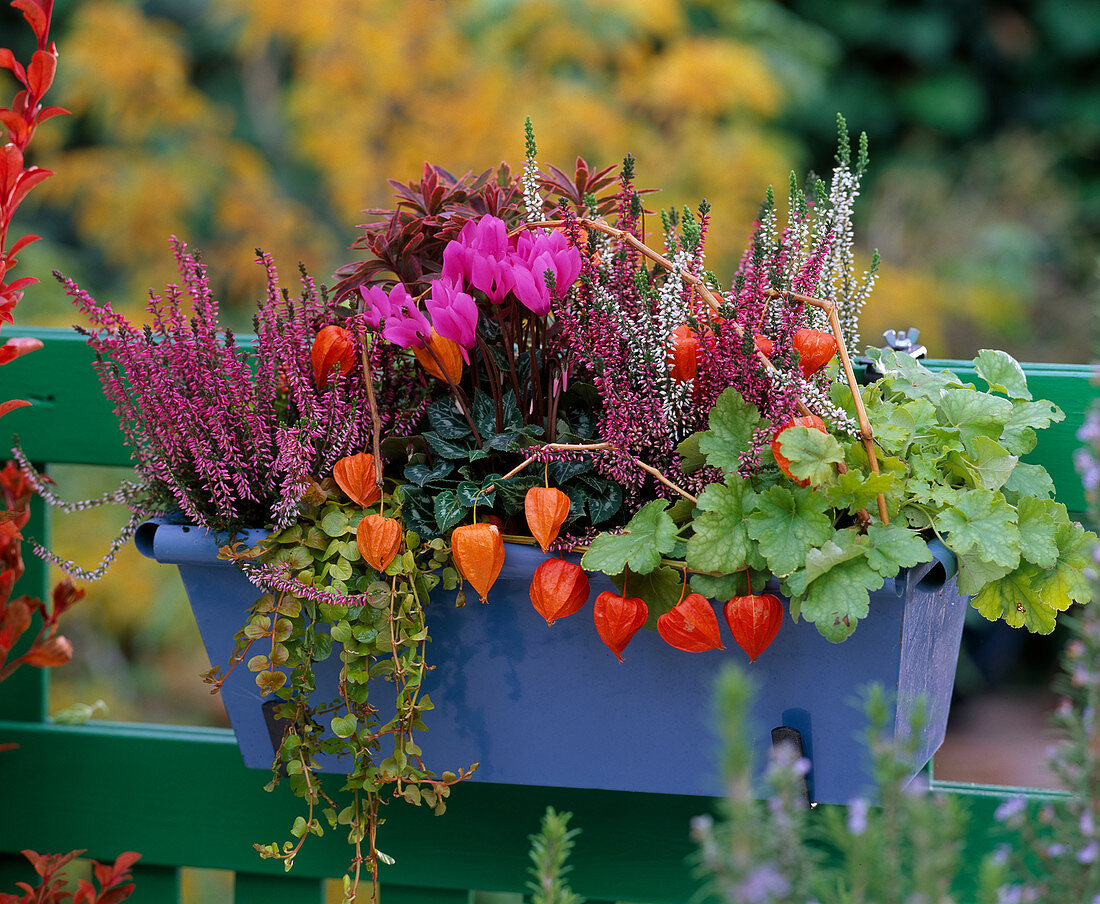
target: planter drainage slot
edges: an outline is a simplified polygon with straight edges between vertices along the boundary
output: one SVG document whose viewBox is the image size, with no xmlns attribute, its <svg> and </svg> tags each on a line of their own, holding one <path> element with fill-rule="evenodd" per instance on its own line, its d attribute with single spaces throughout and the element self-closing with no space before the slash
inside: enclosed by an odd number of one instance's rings
<svg viewBox="0 0 1100 904">
<path fill-rule="evenodd" d="M 780 726 L 771 730 L 771 735 L 773 748 L 779 748 L 782 744 L 792 748 L 796 759 L 801 759 L 805 757 L 802 741 L 802 736 L 799 730 L 788 726 Z M 803 806 L 808 808 L 812 799 L 810 791 L 810 785 L 812 778 L 812 759 L 803 780 Z"/>
</svg>

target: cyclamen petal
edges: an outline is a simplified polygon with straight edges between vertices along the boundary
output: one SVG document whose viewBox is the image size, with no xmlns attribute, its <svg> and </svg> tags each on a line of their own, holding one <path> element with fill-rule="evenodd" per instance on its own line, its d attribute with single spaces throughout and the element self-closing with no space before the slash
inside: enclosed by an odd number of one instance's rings
<svg viewBox="0 0 1100 904">
<path fill-rule="evenodd" d="M 433 285 L 431 295 L 425 305 L 428 312 L 431 316 L 432 326 L 438 335 L 452 340 L 460 346 L 464 359 L 469 362 L 467 350 L 473 348 L 476 343 L 476 330 L 479 313 L 476 303 L 473 298 L 458 287 L 445 279 L 439 279 Z"/>
<path fill-rule="evenodd" d="M 408 294 L 403 285 L 399 283 L 389 293 L 390 315 L 383 320 L 382 336 L 387 340 L 403 348 L 417 347 L 421 348 L 426 346 L 431 332 L 431 325 L 426 317 L 416 306 L 414 301 Z"/>
<path fill-rule="evenodd" d="M 390 300 L 384 290 L 377 286 L 368 288 L 360 286 L 359 291 L 364 301 L 364 310 L 363 319 L 371 329 L 378 331 L 381 319 L 390 317 L 391 311 Z"/>
<path fill-rule="evenodd" d="M 513 269 L 514 293 L 521 303 L 536 315 L 543 315 L 549 310 L 551 301 L 550 294 L 545 282 L 545 267 L 542 273 L 537 274 L 521 262 L 517 261 Z"/>
</svg>

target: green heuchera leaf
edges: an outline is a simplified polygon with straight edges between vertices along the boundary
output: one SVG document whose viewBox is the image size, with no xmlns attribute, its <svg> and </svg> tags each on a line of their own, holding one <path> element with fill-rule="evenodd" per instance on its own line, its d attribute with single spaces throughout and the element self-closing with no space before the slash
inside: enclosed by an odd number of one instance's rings
<svg viewBox="0 0 1100 904">
<path fill-rule="evenodd" d="M 1028 562 L 1005 577 L 988 585 L 974 597 L 972 604 L 986 618 L 992 620 L 1002 618 L 1012 627 L 1024 627 L 1033 632 L 1047 634 L 1053 631 L 1057 612 L 1065 610 L 1072 602 L 1085 603 L 1091 599 L 1091 585 L 1084 573 L 1091 562 L 1090 550 L 1098 538 L 1078 525 L 1067 522 L 1057 525 L 1055 534 L 1058 556 L 1053 568 L 1047 568 Z"/>
<path fill-rule="evenodd" d="M 1056 533 L 1059 526 L 1068 522 L 1068 516 L 1065 506 L 1048 499 L 1040 499 L 1032 497 L 1024 497 L 1019 502 L 1017 512 L 1018 527 L 1021 538 L 1021 554 L 1024 559 L 1042 568 L 1053 568 L 1058 558 L 1059 550 L 1056 540 Z"/>
<path fill-rule="evenodd" d="M 1009 400 L 970 389 L 947 389 L 938 407 L 945 424 L 957 429 L 962 440 L 967 446 L 975 437 L 984 436 L 995 440 L 1000 438 L 1005 426 L 1013 414 L 1013 405 Z"/>
<path fill-rule="evenodd" d="M 1014 568 L 1019 563 L 1020 535 L 1016 521 L 1016 512 L 1000 495 L 979 487 L 960 494 L 955 504 L 935 516 L 935 526 L 949 548 L 960 556 L 974 550 L 978 558 L 994 564 Z"/>
<path fill-rule="evenodd" d="M 701 431 L 689 435 L 677 445 L 677 451 L 682 460 L 681 467 L 685 474 L 691 474 L 703 467 L 706 463 L 706 458 L 699 449 L 700 438 L 705 434 Z"/>
<path fill-rule="evenodd" d="M 908 568 L 932 560 L 933 556 L 924 540 L 899 521 L 895 520 L 888 525 L 874 523 L 868 529 L 867 535 L 871 546 L 867 552 L 867 559 L 871 568 L 884 578 L 894 577 L 904 568 Z"/>
<path fill-rule="evenodd" d="M 768 573 L 749 569 L 748 573 L 743 571 L 719 576 L 704 574 L 693 574 L 690 579 L 691 591 L 702 595 L 710 599 L 723 602 L 732 598 L 762 591 L 769 577 Z M 748 584 L 751 578 L 751 588 Z"/>
<path fill-rule="evenodd" d="M 700 495 L 698 506 L 701 512 L 693 522 L 694 533 L 687 541 L 686 559 L 689 567 L 701 571 L 731 573 L 750 563 L 749 559 L 754 547 L 750 540 L 746 518 L 753 507 L 756 496 L 745 481 L 731 476 L 729 485 L 709 484 Z"/>
<path fill-rule="evenodd" d="M 911 399 L 927 399 L 936 404 L 948 389 L 964 385 L 952 371 L 931 372 L 908 354 L 886 351 L 872 350 L 869 355 L 886 375 L 884 379 L 891 389 L 902 394 Z"/>
<path fill-rule="evenodd" d="M 820 546 L 832 537 L 835 532 L 831 518 L 827 513 L 828 503 L 825 497 L 809 488 L 773 486 L 758 497 L 755 511 L 748 518 L 748 535 L 758 542 L 759 549 L 773 573 L 780 577 L 788 575 L 801 566 L 810 550 Z"/>
<path fill-rule="evenodd" d="M 836 532 L 834 537 L 806 555 L 806 569 L 788 579 L 787 584 L 792 593 L 792 612 L 799 611 L 801 616 L 814 623 L 821 634 L 833 643 L 846 639 L 855 629 L 858 621 L 868 615 L 870 591 L 879 589 L 883 583 L 883 576 L 871 566 L 866 554 L 870 548 L 870 541 L 852 528 Z"/>
<path fill-rule="evenodd" d="M 1012 413 L 1005 427 L 1001 440 L 1002 444 L 1012 452 L 1019 455 L 1025 454 L 1033 450 L 1037 442 L 1036 429 L 1045 429 L 1052 423 L 1062 422 L 1065 416 L 1061 408 L 1046 400 L 1015 402 Z"/>
<path fill-rule="evenodd" d="M 649 573 L 659 566 L 662 556 L 671 552 L 677 543 L 677 527 L 667 512 L 668 501 L 658 499 L 651 502 L 638 511 L 626 526 L 623 532 L 618 534 L 601 534 L 595 538 L 582 560 L 582 566 L 589 571 L 601 571 L 610 575 L 620 574 L 628 568 L 634 573 L 643 574 Z"/>
<path fill-rule="evenodd" d="M 837 440 L 832 435 L 817 429 L 803 426 L 794 426 L 784 430 L 780 436 L 780 453 L 790 460 L 790 471 L 797 479 L 810 481 L 812 487 L 822 486 L 832 481 L 835 471 L 835 465 L 844 460 L 844 454 Z"/>
<path fill-rule="evenodd" d="M 827 487 L 825 491 L 830 504 L 835 508 L 846 509 L 852 512 L 868 508 L 876 504 L 878 494 L 883 492 L 887 497 L 888 507 L 890 507 L 890 498 L 896 482 L 896 473 L 883 471 L 879 474 L 866 475 L 857 470 L 852 469 L 843 474 L 836 474 L 832 485 Z"/>
<path fill-rule="evenodd" d="M 709 429 L 700 437 L 698 445 L 699 452 L 706 456 L 707 464 L 720 469 L 727 474 L 736 473 L 740 466 L 740 454 L 747 448 L 754 433 L 762 422 L 757 408 L 746 401 L 732 386 L 721 393 L 709 415 Z"/>
<path fill-rule="evenodd" d="M 1011 399 L 1022 399 L 1029 400 L 1033 397 L 1027 386 L 1026 377 L 1022 368 L 1012 356 L 1003 351 L 983 349 L 973 361 L 977 375 L 988 383 L 991 391 L 1002 392 Z"/>
<path fill-rule="evenodd" d="M 1018 457 L 1010 454 L 1003 446 L 986 436 L 977 436 L 968 445 L 968 453 L 953 452 L 949 459 L 968 480 L 971 485 L 978 486 L 993 491 L 999 490 L 1009 478 L 1017 464 Z"/>
<path fill-rule="evenodd" d="M 1010 502 L 1023 497 L 1030 497 L 1049 498 L 1054 495 L 1055 489 L 1053 482 L 1047 471 L 1042 466 L 1019 461 L 1008 480 L 1002 489 Z"/>
<path fill-rule="evenodd" d="M 656 631 L 657 618 L 674 607 L 680 601 L 683 585 L 683 573 L 668 566 L 661 566 L 646 574 L 629 573 L 626 582 L 627 596 L 641 598 L 647 603 L 648 617 L 644 627 L 649 630 Z M 623 574 L 612 576 L 612 582 L 621 595 L 624 589 Z"/>
</svg>

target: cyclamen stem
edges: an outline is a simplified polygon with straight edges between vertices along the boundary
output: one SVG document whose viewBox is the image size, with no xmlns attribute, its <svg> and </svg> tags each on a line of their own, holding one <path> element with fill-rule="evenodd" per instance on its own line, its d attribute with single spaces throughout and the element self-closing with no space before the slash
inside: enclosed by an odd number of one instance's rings
<svg viewBox="0 0 1100 904">
<path fill-rule="evenodd" d="M 367 340 L 365 335 L 360 343 L 360 353 L 363 370 L 363 376 L 371 419 L 372 435 L 372 445 L 376 482 L 376 486 L 382 487 L 383 483 L 382 470 L 382 460 L 380 450 L 380 442 L 381 424 L 376 401 L 373 384 L 373 372 L 370 364 Z M 361 304 L 361 310 L 365 305 L 365 299 Z"/>
</svg>

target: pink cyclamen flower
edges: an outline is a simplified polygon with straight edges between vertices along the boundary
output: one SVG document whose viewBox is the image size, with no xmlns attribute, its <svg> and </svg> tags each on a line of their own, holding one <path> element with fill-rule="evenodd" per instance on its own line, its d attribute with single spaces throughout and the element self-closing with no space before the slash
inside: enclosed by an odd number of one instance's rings
<svg viewBox="0 0 1100 904">
<path fill-rule="evenodd" d="M 510 248 L 506 227 L 501 219 L 491 216 L 484 216 L 477 220 L 469 220 L 463 227 L 458 238 L 450 242 L 444 250 L 443 279 L 457 285 L 468 282 L 483 292 L 495 303 L 501 303 L 513 286 Z"/>
<path fill-rule="evenodd" d="M 554 279 L 553 298 L 562 298 L 577 279 L 581 266 L 580 254 L 558 230 L 547 233 L 532 234 L 524 231 L 517 237 L 515 250 L 512 255 L 514 290 L 517 297 L 527 308 L 537 315 L 546 314 L 550 308 L 551 294 L 546 281 L 546 271 L 552 272 Z"/>
<path fill-rule="evenodd" d="M 436 280 L 432 285 L 431 295 L 426 302 L 425 306 L 432 319 L 432 326 L 439 336 L 452 340 L 458 344 L 467 363 L 470 361 L 466 350 L 473 348 L 476 343 L 476 330 L 479 314 L 477 306 L 472 296 L 461 290 L 461 284 L 455 284 L 444 278 Z"/>
<path fill-rule="evenodd" d="M 383 338 L 403 348 L 417 347 L 421 348 L 426 346 L 430 337 L 431 325 L 426 317 L 416 306 L 415 300 L 409 295 L 403 284 L 397 283 L 387 295 L 380 287 L 373 286 L 368 290 L 360 286 L 360 292 L 365 301 L 364 321 L 374 330 L 381 328 Z"/>
</svg>

